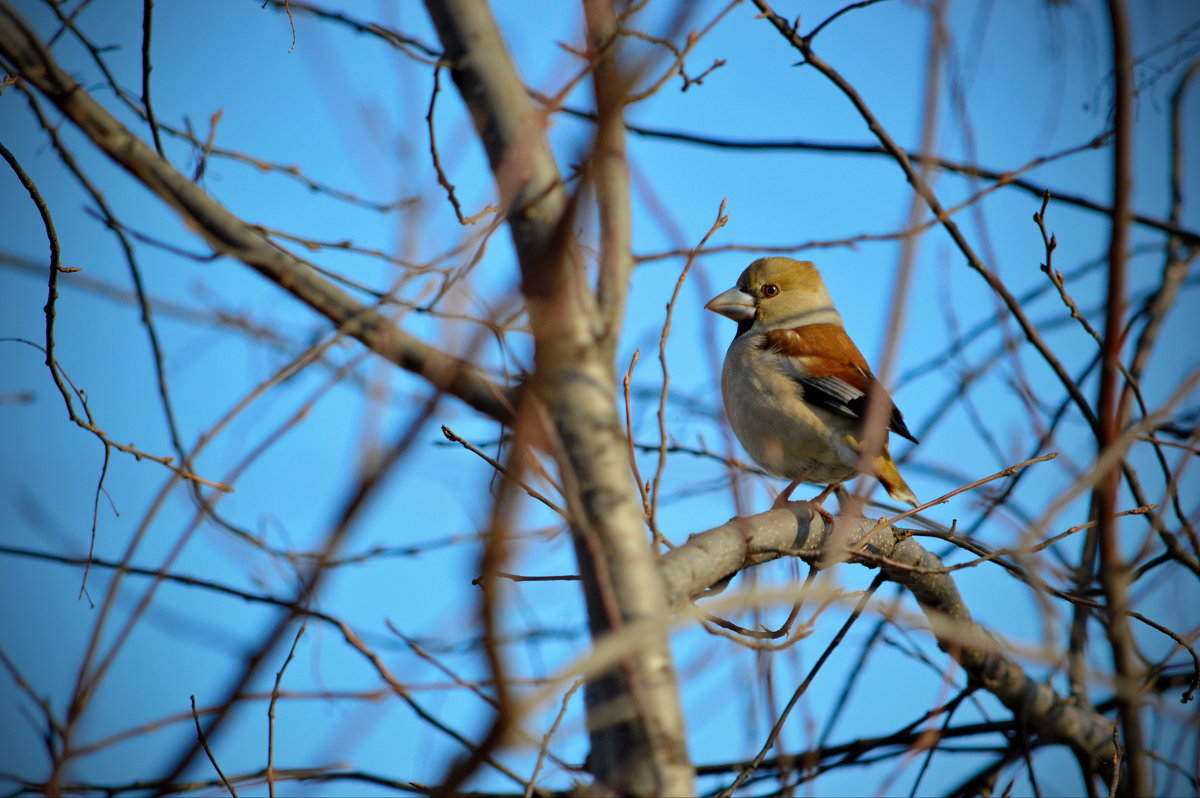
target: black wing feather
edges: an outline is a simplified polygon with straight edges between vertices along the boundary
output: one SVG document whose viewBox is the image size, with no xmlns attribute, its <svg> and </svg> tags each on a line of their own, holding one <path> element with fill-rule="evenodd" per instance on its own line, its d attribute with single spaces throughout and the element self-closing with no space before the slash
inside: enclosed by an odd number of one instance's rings
<svg viewBox="0 0 1200 798">
<path fill-rule="evenodd" d="M 802 386 L 803 398 L 807 403 L 853 420 L 861 420 L 866 416 L 869 399 L 868 395 L 837 377 L 795 377 L 796 382 Z M 915 443 L 919 442 L 908 428 L 899 409 L 892 402 L 889 430 Z"/>
</svg>

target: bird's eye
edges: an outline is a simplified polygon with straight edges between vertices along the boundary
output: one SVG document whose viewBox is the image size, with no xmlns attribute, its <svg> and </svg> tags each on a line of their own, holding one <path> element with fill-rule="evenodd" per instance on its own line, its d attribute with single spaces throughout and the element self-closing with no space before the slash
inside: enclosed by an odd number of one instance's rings
<svg viewBox="0 0 1200 798">
<path fill-rule="evenodd" d="M 765 284 L 761 290 L 762 297 L 773 297 L 779 294 L 780 290 L 779 286 L 775 284 Z"/>
</svg>

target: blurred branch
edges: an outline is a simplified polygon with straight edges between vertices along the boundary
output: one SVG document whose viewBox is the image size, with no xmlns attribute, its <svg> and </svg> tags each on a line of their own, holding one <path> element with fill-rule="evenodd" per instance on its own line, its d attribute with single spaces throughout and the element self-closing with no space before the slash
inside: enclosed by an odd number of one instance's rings
<svg viewBox="0 0 1200 798">
<path fill-rule="evenodd" d="M 629 170 L 624 112 L 631 81 L 617 59 L 620 37 L 620 27 L 611 0 L 587 0 L 583 3 L 590 59 L 593 64 L 593 93 L 597 114 L 596 136 L 589 165 L 595 192 L 600 225 L 599 234 L 600 249 L 596 287 L 598 310 L 604 319 L 619 322 L 624 317 L 630 278 L 634 263 L 631 255 L 633 234 Z M 621 332 L 621 325 L 609 323 L 602 333 L 605 359 L 614 359 Z"/>
<path fill-rule="evenodd" d="M 512 390 L 495 384 L 472 365 L 435 348 L 397 327 L 388 317 L 361 304 L 336 286 L 315 274 L 302 260 L 273 246 L 137 138 L 58 65 L 51 53 L 17 12 L 4 0 L 0 0 L 0 56 L 13 74 L 33 85 L 57 106 L 61 112 L 111 158 L 174 209 L 211 247 L 250 266 L 387 360 L 426 379 L 438 389 L 456 397 L 482 413 L 502 421 L 512 419 Z"/>
<path fill-rule="evenodd" d="M 1098 460 L 1118 448 L 1125 421 L 1121 414 L 1117 381 L 1125 336 L 1126 297 L 1130 207 L 1133 188 L 1133 66 L 1129 20 L 1123 0 L 1108 0 L 1114 103 L 1114 146 L 1112 152 L 1112 202 L 1106 294 L 1106 307 L 1097 411 L 1098 419 L 1097 440 Z M 1128 779 L 1124 787 L 1125 794 L 1136 796 L 1153 794 L 1140 709 L 1140 658 L 1129 621 L 1131 570 L 1122 548 L 1115 511 L 1120 477 L 1119 462 L 1113 462 L 1097 475 L 1091 503 L 1092 513 L 1097 522 L 1099 563 L 1098 578 L 1106 601 L 1104 625 L 1111 652 L 1124 748 L 1122 757 Z"/>
<path fill-rule="evenodd" d="M 618 26 L 612 6 L 603 0 L 588 10 L 593 45 L 601 38 L 600 50 L 589 52 L 590 68 L 596 69 L 597 93 L 611 117 L 592 154 L 592 168 L 601 169 L 602 225 L 619 237 L 603 254 L 598 297 L 589 290 L 579 254 L 572 245 L 575 199 L 568 197 L 545 135 L 546 115 L 535 110 L 487 5 L 469 0 L 426 1 L 426 8 L 441 40 L 445 59 L 487 154 L 518 258 L 535 348 L 535 368 L 530 384 L 552 425 L 573 535 L 594 641 L 632 624 L 653 626 L 641 646 L 623 651 L 619 666 L 587 681 L 586 701 L 591 741 L 589 765 L 599 788 L 626 794 L 689 794 L 694 791 L 677 685 L 666 634 L 667 609 L 654 556 L 643 534 L 643 516 L 628 473 L 624 438 L 614 399 L 617 393 L 611 338 L 621 326 L 630 261 L 627 244 L 628 202 L 617 107 L 624 90 L 606 59 L 614 57 L 607 33 Z M 475 769 L 477 757 L 457 762 L 439 789 L 453 793 Z M 481 749 L 498 742 L 512 718 L 496 717 Z"/>
<path fill-rule="evenodd" d="M 1020 304 L 996 274 L 985 265 L 946 211 L 928 184 L 918 173 L 904 150 L 898 146 L 855 88 L 835 69 L 815 54 L 808 40 L 798 34 L 793 26 L 775 12 L 765 0 L 752 0 L 765 18 L 804 56 L 806 63 L 821 73 L 845 95 L 882 145 L 896 162 L 913 188 L 925 201 L 973 270 L 977 272 L 1000 299 L 1021 328 L 1026 338 L 1050 367 L 1071 396 L 1078 410 L 1093 431 L 1098 430 L 1099 422 L 1089 402 L 1057 356 L 1025 314 Z"/>
<path fill-rule="evenodd" d="M 1164 262 L 1159 283 L 1152 295 L 1146 300 L 1143 313 L 1145 319 L 1133 350 L 1128 371 L 1133 377 L 1126 381 L 1122 390 L 1118 414 L 1119 418 L 1127 418 L 1129 402 L 1135 394 L 1135 387 L 1156 347 L 1167 314 L 1175 305 L 1188 274 L 1189 265 L 1200 253 L 1200 247 L 1193 245 L 1185 249 L 1179 236 L 1172 236 L 1164 249 Z M 1184 197 L 1184 143 L 1186 136 L 1184 129 L 1183 100 L 1188 87 L 1200 73 L 1200 60 L 1195 60 L 1180 78 L 1171 96 L 1170 109 L 1170 219 L 1177 223 L 1181 216 Z M 1176 492 L 1172 497 L 1172 505 L 1177 519 L 1192 542 L 1192 551 L 1199 554 L 1195 529 Z M 1169 467 L 1160 446 L 1156 444 L 1154 450 L 1163 473 L 1169 473 Z"/>
<path fill-rule="evenodd" d="M 346 782 L 350 784 L 367 785 L 386 788 L 391 794 L 425 796 L 433 794 L 433 788 L 408 780 L 392 778 L 370 771 L 342 768 L 313 767 L 309 768 L 276 768 L 273 772 L 274 782 L 333 783 Z M 220 778 L 163 783 L 157 780 L 135 780 L 123 783 L 83 783 L 70 785 L 82 792 L 93 792 L 113 796 L 129 793 L 144 795 L 149 790 L 159 790 L 165 794 L 199 793 L 208 796 L 226 785 Z M 249 787 L 254 787 L 266 784 L 267 770 L 261 769 L 228 776 L 228 784 Z M 464 792 L 459 795 L 492 798 L 503 796 L 518 798 L 524 793 L 505 793 L 490 791 L 485 793 Z M 43 793 L 48 787 L 47 783 L 19 780 L 19 784 L 27 790 Z"/>
<path fill-rule="evenodd" d="M 414 23 L 384 9 L 379 22 L 340 14 L 328 0 L 266 0 L 241 12 L 214 11 L 205 24 L 251 19 L 266 34 L 267 53 L 247 53 L 241 69 L 271 69 L 278 99 L 303 89 L 295 112 L 334 101 L 335 121 L 321 152 L 376 146 L 381 157 L 358 165 L 399 164 L 398 183 L 383 193 L 409 196 L 402 211 L 357 198 L 331 169 L 344 160 L 288 166 L 288 133 L 250 137 L 265 160 L 218 146 L 218 112 L 168 78 L 181 55 L 164 45 L 190 24 L 151 0 L 135 3 L 118 32 L 91 2 L 0 3 L 0 87 L 29 98 L 33 111 L 11 120 L 31 141 L 53 143 L 54 150 L 14 147 L 73 234 L 64 240 L 60 269 L 54 232 L 50 260 L 0 253 L 0 269 L 35 275 L 80 344 L 115 343 L 114 306 L 91 301 L 96 296 L 206 327 L 170 326 L 157 365 L 185 375 L 188 429 L 200 423 L 214 391 L 251 384 L 271 350 L 303 349 L 311 327 L 314 343 L 200 433 L 198 449 L 219 436 L 229 442 L 196 462 L 222 463 L 248 447 L 252 452 L 232 470 L 228 486 L 254 461 L 283 479 L 252 481 L 229 513 L 239 524 L 215 515 L 215 492 L 200 509 L 239 537 L 205 537 L 199 511 L 174 541 L 168 535 L 180 509 L 166 501 L 179 489 L 170 478 L 133 532 L 120 494 L 112 507 L 124 514 L 101 540 L 104 554 L 127 544 L 119 559 L 63 556 L 88 551 L 51 496 L 17 491 L 17 514 L 28 532 L 54 539 L 44 552 L 0 545 L 0 557 L 17 569 L 55 570 L 42 562 L 101 568 L 110 591 L 80 662 L 76 694 L 41 682 L 47 677 L 31 665 L 69 644 L 51 601 L 38 603 L 50 635 L 31 647 L 0 649 L 0 675 L 15 678 L 19 712 L 31 723 L 22 743 L 43 745 L 47 776 L 36 771 L 38 759 L 11 767 L 9 792 L 136 794 L 224 788 L 189 729 L 194 722 L 239 792 L 313 790 L 321 782 L 369 783 L 398 794 L 797 793 L 833 771 L 859 768 L 877 792 L 1039 793 L 1063 782 L 1090 798 L 1137 782 L 1126 778 L 1122 740 L 1112 735 L 1122 715 L 1135 776 L 1139 766 L 1172 795 L 1180 774 L 1195 789 L 1195 716 L 1172 709 L 1163 688 L 1178 685 L 1185 704 L 1200 684 L 1200 653 L 1181 595 L 1200 573 L 1193 480 L 1200 445 L 1194 387 L 1200 382 L 1174 359 L 1185 352 L 1189 302 L 1200 236 L 1185 212 L 1187 106 L 1194 100 L 1198 21 L 1172 32 L 1164 63 L 1133 65 L 1133 80 L 1179 79 L 1169 106 L 1150 100 L 1128 171 L 1150 185 L 1161 178 L 1161 218 L 1133 214 L 1135 196 L 1115 191 L 1100 203 L 1084 187 L 1046 177 L 1079 194 L 1049 194 L 1024 178 L 1072 163 L 1100 168 L 1129 139 L 1100 110 L 1113 73 L 1094 76 L 1095 100 L 1084 115 L 1060 82 L 1023 78 L 1014 126 L 1036 126 L 1035 106 L 1113 129 L 1054 153 L 1027 141 L 1029 153 L 1000 158 L 977 153 L 967 109 L 972 80 L 1013 88 L 978 71 L 993 43 L 991 5 L 955 18 L 956 48 L 945 56 L 964 152 L 957 162 L 923 141 L 915 151 L 899 148 L 852 76 L 865 62 L 853 54 L 836 71 L 808 51 L 807 69 L 819 69 L 839 88 L 828 99 L 845 106 L 847 98 L 879 140 L 872 145 L 783 139 L 768 111 L 748 127 L 763 135 L 757 142 L 672 132 L 727 123 L 790 62 L 776 29 L 802 52 L 854 11 L 854 23 L 897 22 L 897 33 L 915 31 L 911 23 L 946 3 L 919 3 L 916 10 L 844 0 L 806 35 L 795 14 L 745 38 L 722 22 L 720 34 L 696 45 L 721 20 L 746 27 L 746 0 L 720 0 L 706 29 L 687 32 L 699 5 L 582 0 L 541 16 L 503 10 L 501 34 L 482 0 L 426 0 L 438 35 L 428 46 L 390 26 Z M 926 210 L 902 227 L 786 246 L 707 245 L 687 279 L 707 295 L 707 271 L 724 268 L 713 253 L 855 248 L 860 242 L 907 241 L 943 225 L 960 250 L 942 248 L 939 293 L 946 350 L 901 378 L 927 399 L 923 425 L 938 435 L 912 467 L 945 490 L 970 482 L 981 459 L 991 455 L 997 467 L 1060 448 L 1062 456 L 1023 481 L 1023 474 L 928 513 L 928 531 L 901 531 L 902 517 L 859 521 L 844 507 L 836 539 L 799 504 L 750 518 L 747 500 L 768 478 L 718 451 L 733 451 L 713 387 L 716 373 L 665 368 L 671 314 L 695 254 L 692 211 L 717 187 L 703 177 L 727 167 L 767 167 L 795 152 L 803 160 L 862 169 L 896 188 L 902 173 L 916 187 L 904 200 Z M 362 391 L 341 392 L 362 415 L 361 443 L 314 465 L 344 475 L 351 497 L 339 492 L 342 482 L 293 480 L 294 470 L 315 463 L 290 459 L 275 443 L 294 430 L 327 444 L 315 398 L 356 378 Z M 369 593 L 374 576 L 408 568 L 440 585 L 436 598 L 419 594 L 396 622 L 409 649 L 397 650 L 367 614 L 343 615 L 327 607 L 332 589 Z M 138 630 L 150 627 L 167 639 L 163 685 L 208 706 L 170 702 L 141 720 L 105 715 L 123 674 L 143 672 Z M 389 418 L 430 398 L 390 454 L 419 478 L 445 483 L 420 493 L 400 525 L 439 525 L 411 541 L 379 503 L 368 516 L 361 507 L 381 490 L 387 452 L 378 442 Z M 191 272 L 159 289 L 174 294 L 125 291 L 106 275 L 108 250 L 90 245 L 95 221 L 111 227 L 127 250 L 144 242 Z M 1015 214 L 1027 205 L 1008 185 L 1042 196 L 1038 215 L 1048 281 L 1034 271 L 1003 272 L 1007 247 L 1017 238 L 988 241 L 992 210 L 1029 242 Z M 256 286 L 283 303 L 291 319 L 261 325 L 236 311 L 235 294 L 195 266 L 217 260 L 251 283 L 236 257 L 293 295 L 283 299 L 273 287 Z M 52 364 L 52 373 L 81 417 L 101 400 L 153 398 L 136 371 L 104 369 L 109 382 L 78 385 Z M 728 503 L 740 517 L 695 537 L 659 561 L 645 527 L 664 541 L 655 507 L 677 519 Z M 442 392 L 424 388 L 429 380 L 498 420 L 494 431 L 425 439 Z M 396 720 L 426 736 L 433 757 L 381 771 L 358 770 Z M 217 200 L 233 203 L 234 192 L 285 192 L 258 212 L 293 220 L 237 218 L 197 187 L 205 162 Z M 90 201 L 75 182 L 125 202 L 144 184 L 155 212 L 132 224 Z M 615 361 L 658 338 L 662 373 L 626 373 L 624 425 L 616 403 L 621 395 Z M 253 440 L 261 418 L 274 418 L 311 379 L 310 363 L 334 372 L 260 444 Z M 660 337 L 650 308 L 675 278 L 634 265 L 675 257 L 683 266 Z M 1056 250 L 1046 210 L 1069 204 L 1089 230 Z M 1144 241 L 1074 267 L 1111 222 Z M 328 757 L 309 768 L 285 732 L 294 721 L 324 737 Z M 720 70 L 743 61 L 746 47 L 772 45 L 782 56 L 773 75 Z M 91 779 L 130 745 L 148 751 L 124 784 Z M 192 673 L 187 648 L 211 634 L 227 668 Z M 881 700 L 877 675 L 908 686 L 919 704 L 905 716 Z M 718 361 L 712 324 L 688 329 L 689 362 Z M 445 448 L 460 447 L 483 459 L 490 485 L 446 464 Z M 345 331 L 423 378 L 361 367 L 373 350 L 342 340 Z M 334 646 L 286 645 L 304 617 L 322 634 L 333 633 Z M 895 583 L 888 596 L 863 596 L 858 610 L 846 580 L 864 585 L 876 574 Z M 14 324 L 37 323 L 42 302 L 22 285 Z M 997 607 L 1020 606 L 1022 626 L 1011 637 L 991 623 Z M 572 680 L 551 672 L 567 655 L 587 699 L 573 703 L 562 697 Z M 643 105 L 630 125 L 631 104 L 656 91 L 662 96 L 677 74 L 687 94 Z M 249 374 L 205 358 L 249 345 Z M 1097 407 L 1094 385 L 1115 380 L 1088 438 L 1079 418 Z M 334 727 L 308 726 L 319 702 L 349 711 Z M 1120 282 L 1123 259 L 1129 284 L 1114 292 L 1106 327 L 1102 265 Z M 527 85 L 505 50 L 507 34 L 521 63 L 536 65 L 538 80 L 552 89 Z M 1099 581 L 1102 514 L 1117 580 Z M 778 196 L 753 191 L 751 221 L 779 211 Z M 789 557 L 768 569 L 747 570 L 745 587 L 708 599 L 747 566 Z M 384 523 L 379 537 L 342 552 L 343 536 Z M 1160 394 L 1181 385 L 1182 410 L 1152 412 Z M 256 109 L 239 94 L 219 138 Z M 286 85 L 285 64 L 315 70 L 311 86 Z M 174 574 L 176 556 L 187 546 L 189 567 L 238 578 Z M 838 634 L 812 620 L 825 609 L 850 616 Z M 40 484 L 73 499 L 69 468 Z M 860 610 L 873 615 L 875 630 L 842 637 Z M 310 523 L 316 503 L 332 504 L 337 528 Z M 775 653 L 814 631 L 834 636 L 811 651 L 812 637 L 788 656 Z M 497 356 L 479 358 L 458 334 L 466 327 Z M 428 710 L 414 700 L 420 689 L 454 690 Z M 45 463 L 37 428 L 17 455 Z M 958 270 L 963 260 L 988 267 L 983 288 Z M 260 761 L 228 762 L 243 734 Z M 564 561 L 562 531 L 569 527 L 579 566 Z M 902 50 L 910 55 L 936 40 L 903 35 Z M 1170 161 L 1153 160 L 1170 118 Z M 450 684 L 422 679 L 426 662 L 450 676 Z M 849 561 L 840 573 L 819 575 L 831 555 Z M 1088 494 L 1133 510 L 1102 513 Z M 977 568 L 960 582 L 979 623 L 968 613 L 953 576 Z M 1120 467 L 1125 484 L 1101 485 L 1104 471 Z M 680 713 L 680 692 L 693 714 L 688 740 Z M 687 748 L 704 761 L 734 760 L 691 770 Z M 286 14 L 300 50 L 288 60 Z M 170 545 L 170 554 L 156 568 L 146 554 Z M 429 600 L 453 602 L 442 624 Z M 35 587 L 54 599 L 60 583 L 42 579 Z M 9 247 L 38 255 L 41 237 Z M 139 490 L 140 468 L 115 486 Z M 1047 22 L 1063 25 L 1063 3 L 1046 12 Z M 222 384 L 195 381 L 216 364 Z M 196 233 L 161 232 L 174 218 Z M 1089 61 L 1106 73 L 1113 66 L 1105 52 Z M 1088 441 L 1116 437 L 1099 455 Z M 673 541 L 688 535 L 662 517 Z M 1129 712 L 1142 714 L 1144 747 Z M 1125 380 L 1110 371 L 1127 353 Z M 438 96 L 453 77 L 459 97 Z M 826 745 L 843 716 L 839 736 L 850 742 Z M 468 571 L 432 570 L 468 560 Z M 371 243 L 375 229 L 399 243 Z M 905 102 L 920 127 L 920 101 Z M 413 446 L 412 439 L 440 459 L 436 465 Z M 514 244 L 491 237 L 507 226 Z M 1067 391 L 1037 361 L 1045 357 Z M 1093 337 L 1078 344 L 1077 322 Z M 847 162 L 822 153 L 867 156 Z M 422 587 L 403 577 L 399 592 Z M 586 621 L 571 599 L 583 595 Z"/>
<path fill-rule="evenodd" d="M 299 571 L 291 608 L 278 616 L 261 636 L 259 644 L 246 656 L 240 669 L 228 680 L 222 705 L 207 725 L 206 734 L 210 737 L 225 724 L 252 681 L 293 621 L 302 614 L 295 608 L 305 606 L 314 600 L 332 570 L 326 567 L 327 562 L 336 557 L 347 538 L 390 475 L 406 462 L 404 456 L 410 449 L 441 402 L 442 392 L 434 391 L 409 421 L 401 427 L 393 442 L 360 472 L 352 483 L 338 516 L 325 533 L 318 552 L 308 567 Z M 388 672 L 375 654 L 364 646 L 345 624 L 338 623 L 348 642 L 366 656 L 395 691 L 425 722 L 451 735 L 465 747 L 520 784 L 525 784 L 517 775 L 490 756 L 487 751 L 480 752 L 472 743 L 418 707 Z M 164 785 L 180 778 L 197 754 L 196 745 L 184 749 L 162 779 Z"/>
</svg>

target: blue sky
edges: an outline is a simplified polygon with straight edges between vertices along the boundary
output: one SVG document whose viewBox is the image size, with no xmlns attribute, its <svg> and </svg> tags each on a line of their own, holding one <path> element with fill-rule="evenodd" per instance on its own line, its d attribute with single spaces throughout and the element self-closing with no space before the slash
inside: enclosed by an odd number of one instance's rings
<svg viewBox="0 0 1200 798">
<path fill-rule="evenodd" d="M 228 158 L 210 157 L 201 185 L 245 221 L 317 241 L 344 242 L 406 260 L 427 261 L 480 232 L 459 226 L 433 176 L 424 121 L 432 80 L 429 67 L 370 38 L 297 12 L 295 49 L 286 15 L 251 2 L 156 5 L 153 86 L 158 119 L 206 135 L 217 111 L 216 146 L 299 169 L 311 179 L 374 202 L 414 201 L 386 214 L 310 190 L 289 176 Z M 479 697 L 454 689 L 385 625 L 414 637 L 467 678 L 483 678 L 473 578 L 490 509 L 490 468 L 441 437 L 440 423 L 479 444 L 495 441 L 497 427 L 452 401 L 443 401 L 342 551 L 418 547 L 337 569 L 316 601 L 321 610 L 348 620 L 426 707 L 468 736 L 481 734 L 491 714 Z M 911 191 L 890 159 L 853 154 L 722 150 L 630 135 L 637 256 L 698 243 L 726 199 L 729 222 L 710 243 L 781 246 L 901 229 Z M 1109 124 L 1104 9 L 1099 3 L 951 3 L 948 20 L 965 117 L 953 110 L 944 80 L 936 136 L 938 154 L 1006 171 L 1089 140 Z M 347 380 L 325 389 L 331 370 L 313 366 L 273 388 L 237 417 L 197 461 L 198 472 L 218 481 L 280 428 L 289 430 L 245 471 L 219 511 L 279 549 L 306 550 L 324 538 L 365 458 L 408 426 L 429 394 L 421 383 L 368 356 Z M 56 339 L 58 358 L 111 438 L 163 456 L 172 453 L 144 330 L 134 305 L 98 294 L 84 279 L 129 292 L 128 264 L 12 87 L 0 94 L 1 139 L 35 180 L 53 212 L 66 264 L 82 271 L 61 277 Z M 139 242 L 137 261 L 150 296 L 203 312 L 242 315 L 283 335 L 279 349 L 160 308 L 157 322 L 182 439 L 191 443 L 246 394 L 326 330 L 309 311 L 235 261 L 200 262 Z M 688 74 L 727 62 L 685 93 L 677 80 L 627 112 L 631 124 L 719 138 L 875 143 L 851 105 L 745 4 L 734 8 L 688 57 Z M 80 727 L 83 745 L 216 699 L 278 611 L 191 587 L 164 584 L 124 645 Z M 32 401 L 0 404 L 0 543 L 77 557 L 86 553 L 102 447 L 69 423 L 37 349 L 8 341 L 0 345 L 0 393 L 33 392 Z M 342 763 L 399 778 L 435 781 L 460 750 L 393 699 L 305 697 L 320 692 L 379 690 L 379 679 L 332 627 L 310 623 L 283 685 L 306 695 L 281 703 L 275 747 L 277 767 Z M 167 470 L 114 452 L 100 499 L 95 555 L 117 560 L 149 517 L 134 563 L 154 568 L 188 535 L 172 571 L 283 598 L 295 587 L 294 567 L 205 522 L 191 530 L 195 507 L 177 487 L 150 516 Z M 1001 453 L 992 452 L 962 403 L 938 410 L 966 364 L 978 365 L 1002 341 L 995 325 L 957 361 L 901 383 L 894 397 L 921 440 L 904 474 L 922 499 L 982 476 L 1028 457 L 1032 436 L 1010 360 L 989 371 L 972 395 Z M 61 713 L 99 611 L 79 596 L 80 568 L 0 555 L 0 644 L 36 691 Z M 930 15 L 922 4 L 889 1 L 845 16 L 818 37 L 817 51 L 852 82 L 899 143 L 917 147 Z M 681 445 L 726 453 L 716 368 L 733 326 L 701 306 L 733 281 L 752 255 L 728 251 L 700 257 L 683 290 L 667 348 L 672 390 L 669 436 Z M 685 624 L 673 638 L 697 763 L 752 756 L 771 724 L 754 654 Z M 954 332 L 995 316 L 995 300 L 941 230 L 922 236 L 892 380 L 945 349 Z M 891 642 L 870 661 L 864 683 L 884 686 L 887 701 L 856 700 L 831 741 L 890 732 L 954 693 L 942 677 L 961 679 L 925 632 L 890 629 Z M 803 250 L 818 263 L 851 333 L 871 363 L 879 367 L 901 246 L 891 241 Z M 0 183 L 0 336 L 42 342 L 45 276 L 15 267 L 14 258 L 43 266 L 47 249 L 38 216 L 10 173 Z M 571 582 L 515 584 L 505 624 L 520 638 L 506 653 L 518 675 L 545 677 L 584 649 L 583 606 Z M 957 217 L 967 236 L 1016 295 L 1046 283 L 1034 195 L 1004 188 Z M 642 355 L 633 379 L 635 438 L 657 443 L 658 337 L 682 258 L 647 260 L 635 271 L 617 368 Z M 1194 30 L 1139 70 L 1134 209 L 1159 219 L 1167 214 L 1165 116 L 1176 79 L 1196 51 Z M 580 41 L 575 3 L 495 2 L 496 14 L 528 84 L 552 92 L 578 63 L 555 43 Z M 128 229 L 200 255 L 207 249 L 177 218 L 64 124 L 62 137 Z M 736 510 L 724 467 L 679 453 L 668 460 L 660 524 L 675 541 L 724 521 Z M 1026 479 L 1013 504 L 977 532 L 988 546 L 1010 546 L 1093 456 L 1090 435 L 1076 414 L 1065 422 L 1053 447 L 1063 455 Z M 1064 645 L 1044 638 L 1035 598 L 998 569 L 967 569 L 955 576 L 978 619 L 1026 650 Z M 483 209 L 495 192 L 485 160 L 447 75 L 435 114 L 440 155 L 468 215 Z M 81 758 L 72 775 L 98 783 L 147 778 L 195 734 L 189 718 Z M 124 87 L 140 92 L 140 3 L 87 7 L 78 19 Z M 0 680 L 0 772 L 40 780 L 47 768 L 30 702 L 7 677 Z M 1153 405 L 1199 364 L 1194 287 L 1186 287 L 1144 380 Z M 532 503 L 522 508 L 512 571 L 534 574 L 574 573 L 570 544 L 553 515 Z M 503 229 L 443 310 L 482 315 L 516 291 L 515 263 Z M 783 733 L 786 746 L 798 750 L 819 730 L 875 616 L 860 620 Z M 1046 221 L 1057 237 L 1054 266 L 1068 273 L 1105 252 L 1105 217 L 1053 202 Z M 214 748 L 226 772 L 247 772 L 265 764 L 266 701 L 249 701 Z M 1084 152 L 1034 169 L 1031 180 L 1107 203 L 1109 151 Z M 1050 291 L 1024 308 L 1076 374 L 1095 350 Z M 1193 583 L 1164 577 L 1138 594 L 1139 608 L 1171 627 L 1191 629 L 1200 592 Z M 1135 51 L 1142 55 L 1196 23 L 1194 7 L 1171 2 L 1134 8 Z M 786 698 L 844 618 L 848 604 L 823 617 L 812 637 L 775 657 L 777 691 Z M 398 278 L 398 267 L 357 253 L 288 245 L 323 268 L 382 289 Z M 143 135 L 146 126 L 119 104 L 78 42 L 64 35 L 52 52 L 107 108 Z M 843 794 L 892 782 L 906 792 L 917 769 L 892 763 L 834 773 L 819 782 L 819 794 Z M 418 3 L 349 3 L 346 10 L 437 43 Z M 402 326 L 452 352 L 466 352 L 478 330 L 472 324 L 408 313 Z M 1056 406 L 1063 390 L 1027 346 L 1018 355 L 1038 406 Z M 560 115 L 549 135 L 563 165 L 586 150 L 589 125 Z M 943 791 L 983 761 L 968 754 L 939 754 L 923 788 Z M 586 754 L 578 694 L 554 752 L 576 763 Z M 150 582 L 128 577 L 102 641 L 110 643 Z M 1131 260 L 1131 295 L 1139 297 L 1158 283 L 1158 251 Z M 942 525 L 974 519 L 979 501 L 970 494 L 927 513 Z M 1069 284 L 1082 309 L 1095 309 L 1103 290 L 1101 269 Z M 779 4 L 808 30 L 838 3 Z M 942 173 L 935 188 L 948 206 L 976 190 L 967 180 Z M 764 510 L 779 484 L 754 478 L 744 484 L 748 505 Z M 511 355 L 485 340 L 480 356 L 491 368 L 524 360 L 518 336 Z M 186 174 L 197 164 L 191 145 L 165 137 L 166 155 Z M 860 590 L 872 573 L 842 566 L 828 584 Z M 1086 501 L 1074 502 L 1048 526 L 1054 532 L 1086 520 Z M 18 4 L 43 37 L 56 29 L 42 4 Z M 755 576 L 764 584 L 796 584 L 792 566 L 778 563 Z M 279 794 L 338 794 L 345 786 L 287 783 Z M 1184 185 L 1200 187 L 1200 155 L 1188 141 Z M 986 697 L 958 720 L 1008 716 Z M 93 568 L 86 592 L 99 603 L 112 573 Z M 268 692 L 292 634 L 252 688 Z M 1061 688 L 1051 655 L 1022 660 Z M 724 5 L 697 3 L 689 26 L 704 26 Z M 1200 121 L 1200 93 L 1193 89 L 1184 106 L 1188 131 Z M 660 32 L 670 10 L 652 3 L 643 27 Z M 472 787 L 512 790 L 505 777 L 486 772 Z M 329 361 L 350 363 L 358 345 L 337 343 Z M 529 728 L 544 732 L 558 707 L 550 701 Z M 1161 244 L 1160 233 L 1135 228 L 1134 246 Z M 1046 792 L 1079 789 L 1070 767 Z M 526 775 L 533 757 L 519 746 L 507 756 Z M 1185 473 L 1185 509 L 1194 512 L 1195 471 Z M 1146 532 L 1143 520 L 1123 524 L 1132 547 Z M 1189 203 L 1181 224 L 1200 229 L 1200 209 Z M 417 279 L 405 291 L 414 298 L 433 283 Z M 588 106 L 586 82 L 567 105 Z M 1147 649 L 1165 655 L 1163 640 L 1146 636 Z M 212 777 L 202 760 L 188 773 Z M 311 401 L 301 424 L 287 421 Z M 765 610 L 778 623 L 787 607 Z"/>
</svg>

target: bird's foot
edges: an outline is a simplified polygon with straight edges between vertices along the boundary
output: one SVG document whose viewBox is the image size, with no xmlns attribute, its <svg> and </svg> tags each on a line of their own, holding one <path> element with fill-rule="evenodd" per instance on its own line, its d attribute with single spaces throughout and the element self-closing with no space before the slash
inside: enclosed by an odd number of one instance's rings
<svg viewBox="0 0 1200 798">
<path fill-rule="evenodd" d="M 834 520 L 834 516 L 822 507 L 823 503 L 833 491 L 839 487 L 841 483 L 835 483 L 828 486 L 824 489 L 815 497 L 810 501 L 814 506 L 825 522 L 827 527 L 832 527 Z"/>
<path fill-rule="evenodd" d="M 776 509 L 785 506 L 790 500 L 790 495 L 795 489 L 808 475 L 812 469 L 806 469 L 791 481 L 775 499 L 771 508 Z"/>
<path fill-rule="evenodd" d="M 829 485 L 824 489 L 815 497 L 811 500 L 814 504 L 821 505 L 825 499 L 839 487 L 842 483 L 836 483 Z"/>
<path fill-rule="evenodd" d="M 837 484 L 826 487 L 820 494 L 807 502 L 813 505 L 817 513 L 821 516 L 827 527 L 832 527 L 834 520 L 834 516 L 822 506 L 823 502 L 838 485 Z M 795 488 L 807 473 L 794 480 L 777 496 L 772 505 L 772 509 L 779 509 L 790 503 L 790 495 Z"/>
<path fill-rule="evenodd" d="M 816 511 L 822 518 L 827 528 L 831 528 L 834 523 L 834 516 L 821 505 L 821 504 L 814 501 L 812 503 Z"/>
</svg>

